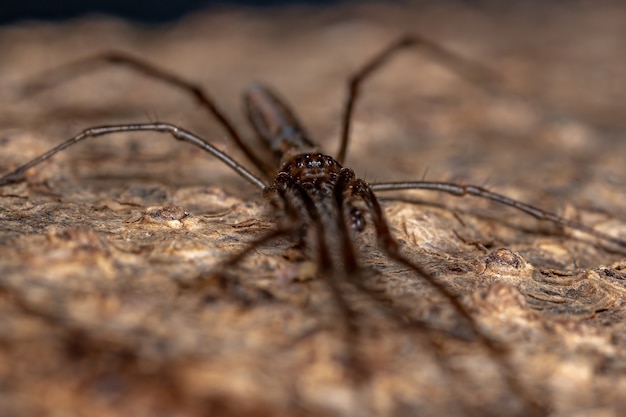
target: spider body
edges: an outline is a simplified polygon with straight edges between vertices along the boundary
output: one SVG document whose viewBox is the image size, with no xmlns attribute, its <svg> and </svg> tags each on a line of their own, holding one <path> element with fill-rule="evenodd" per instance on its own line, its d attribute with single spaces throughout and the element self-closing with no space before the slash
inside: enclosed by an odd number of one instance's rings
<svg viewBox="0 0 626 417">
<path fill-rule="evenodd" d="M 244 96 L 244 102 L 249 120 L 261 142 L 273 156 L 275 165 L 286 162 L 297 154 L 316 151 L 317 147 L 310 138 L 293 112 L 287 104 L 274 93 L 262 84 L 256 82 L 248 88 Z"/>
<path fill-rule="evenodd" d="M 310 196 L 311 200 L 319 206 L 322 211 L 327 211 L 326 202 L 332 201 L 333 191 L 335 189 L 340 172 L 343 167 L 330 156 L 319 153 L 304 153 L 295 156 L 283 164 L 273 181 L 274 188 L 285 181 L 303 189 Z"/>
<path fill-rule="evenodd" d="M 260 83 L 255 83 L 244 93 L 244 102 L 249 120 L 256 133 L 263 148 L 261 152 L 265 151 L 272 154 L 274 161 L 271 167 L 280 167 L 274 172 L 266 172 L 270 177 L 278 175 L 287 175 L 296 183 L 308 190 L 327 196 L 326 191 L 334 186 L 339 170 L 343 167 L 331 156 L 322 154 L 318 150 L 318 146 L 312 141 L 288 105 L 267 87 Z"/>
<path fill-rule="evenodd" d="M 343 166 L 331 156 L 317 151 L 319 147 L 312 141 L 295 114 L 282 98 L 261 83 L 255 83 L 244 93 L 244 102 L 250 122 L 256 132 L 260 142 L 273 157 L 275 166 L 280 166 L 272 181 L 272 185 L 264 188 L 264 194 L 269 197 L 278 190 L 287 194 L 289 189 L 298 188 L 314 206 L 310 208 L 299 213 L 305 219 L 310 217 L 310 211 L 314 209 L 317 215 L 325 217 L 324 224 L 337 224 L 337 210 L 342 211 L 341 205 L 345 204 L 349 215 L 349 223 L 352 229 L 359 232 L 365 229 L 365 219 L 361 210 L 351 203 L 351 185 L 337 184 L 342 170 L 347 170 L 349 176 L 354 177 L 354 173 Z M 336 192 L 340 197 L 335 208 L 333 196 Z"/>
</svg>

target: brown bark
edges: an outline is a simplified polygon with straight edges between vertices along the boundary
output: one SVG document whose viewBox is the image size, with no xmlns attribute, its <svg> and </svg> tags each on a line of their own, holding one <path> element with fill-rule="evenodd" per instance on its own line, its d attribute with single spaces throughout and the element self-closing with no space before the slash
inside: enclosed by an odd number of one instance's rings
<svg viewBox="0 0 626 417">
<path fill-rule="evenodd" d="M 339 309 L 311 263 L 286 239 L 259 248 L 231 272 L 254 298 L 248 306 L 237 303 L 210 278 L 217 263 L 240 251 L 275 225 L 260 192 L 211 157 L 159 134 L 127 134 L 90 140 L 27 173 L 25 182 L 0 188 L 0 408 L 8 415 L 278 415 L 468 415 L 472 410 L 495 415 L 521 414 L 519 401 L 503 381 L 507 370 L 470 335 L 451 307 L 415 274 L 390 261 L 377 249 L 370 229 L 356 242 L 368 271 L 367 286 L 414 317 L 468 338 L 401 328 L 385 312 L 384 307 L 345 285 L 346 296 L 358 315 L 358 345 L 345 346 Z M 417 31 L 466 57 L 482 62 L 504 76 L 489 92 L 468 83 L 417 52 L 407 52 L 367 82 L 357 108 L 347 164 L 369 182 L 423 178 L 482 185 L 626 239 L 624 86 L 625 9 L 616 3 L 533 9 L 468 8 L 455 4 L 403 7 L 378 4 L 356 7 L 225 12 L 193 16 L 170 27 L 142 28 L 111 19 L 84 19 L 57 25 L 29 23 L 0 30 L 0 171 L 5 172 L 85 128 L 105 124 L 162 120 L 185 126 L 249 165 L 215 122 L 186 95 L 122 69 L 105 69 L 27 99 L 18 98 L 19 88 L 43 70 L 111 48 L 132 53 L 203 85 L 249 137 L 238 99 L 242 90 L 251 80 L 266 80 L 286 97 L 328 154 L 335 153 L 346 78 L 385 44 L 404 32 Z M 457 293 L 487 333 L 510 349 L 510 369 L 518 383 L 556 415 L 621 416 L 626 409 L 624 298 L 626 294 L 624 252 L 598 240 L 475 198 L 457 198 L 424 192 L 381 194 L 386 215 L 405 253 Z M 367 373 L 356 383 L 349 355 L 363 359 Z"/>
</svg>

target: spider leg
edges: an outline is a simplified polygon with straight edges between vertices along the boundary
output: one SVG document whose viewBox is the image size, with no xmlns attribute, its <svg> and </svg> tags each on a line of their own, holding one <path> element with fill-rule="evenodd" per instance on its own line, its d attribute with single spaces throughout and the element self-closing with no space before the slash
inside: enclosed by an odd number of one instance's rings
<svg viewBox="0 0 626 417">
<path fill-rule="evenodd" d="M 534 415 L 541 416 L 546 415 L 547 411 L 544 405 L 539 403 L 537 399 L 523 386 L 513 373 L 512 367 L 509 363 L 508 355 L 509 351 L 506 347 L 499 345 L 480 329 L 476 321 L 465 306 L 460 302 L 459 298 L 421 266 L 411 261 L 402 254 L 399 246 L 392 235 L 379 203 L 371 187 L 362 180 L 357 179 L 352 182 L 353 194 L 360 196 L 371 211 L 372 219 L 377 235 L 379 246 L 390 258 L 414 271 L 423 278 L 438 292 L 447 299 L 452 306 L 467 322 L 470 328 L 481 344 L 492 354 L 494 359 L 502 366 L 504 377 L 508 386 L 524 403 Z"/>
<path fill-rule="evenodd" d="M 17 180 L 24 172 L 33 167 L 50 158 L 54 155 L 71 146 L 86 139 L 122 132 L 137 131 L 150 131 L 168 133 L 175 139 L 193 144 L 214 156 L 231 168 L 238 174 L 252 184 L 262 189 L 266 188 L 265 182 L 253 174 L 229 156 L 198 136 L 177 126 L 167 123 L 148 123 L 144 124 L 132 124 L 103 126 L 86 129 L 79 134 L 55 147 L 41 155 L 6 174 L 0 178 L 0 186 L 8 184 Z"/>
<path fill-rule="evenodd" d="M 251 162 L 268 177 L 275 171 L 256 155 L 243 139 L 242 135 L 237 130 L 234 124 L 217 105 L 216 101 L 201 87 L 176 75 L 133 56 L 121 52 L 111 51 L 76 61 L 67 65 L 45 72 L 37 77 L 34 81 L 25 85 L 22 90 L 24 96 L 34 95 L 53 87 L 94 71 L 107 65 L 124 66 L 132 70 L 145 75 L 181 90 L 193 98 L 215 118 Z"/>
<path fill-rule="evenodd" d="M 432 190 L 445 192 L 459 197 L 470 195 L 494 201 L 501 204 L 515 208 L 540 220 L 547 220 L 584 233 L 614 244 L 622 248 L 626 248 L 626 240 L 618 238 L 596 230 L 591 227 L 575 221 L 571 220 L 520 201 L 512 199 L 503 195 L 489 191 L 483 187 L 472 185 L 462 185 L 445 182 L 417 181 L 407 181 L 405 182 L 395 182 L 371 184 L 369 187 L 373 191 L 387 191 L 413 189 Z"/>
<path fill-rule="evenodd" d="M 415 271 L 448 300 L 459 313 L 463 317 L 470 323 L 473 332 L 487 344 L 494 349 L 498 349 L 495 344 L 482 333 L 467 309 L 450 290 L 434 278 L 430 273 L 420 266 L 412 262 L 401 254 L 399 245 L 393 238 L 389 227 L 385 219 L 379 203 L 371 188 L 363 180 L 354 180 L 352 187 L 354 194 L 360 196 L 371 211 L 372 219 L 376 232 L 379 245 L 392 259 Z"/>
<path fill-rule="evenodd" d="M 297 183 L 287 173 L 279 173 L 275 180 L 275 187 L 283 199 L 288 202 L 291 197 L 295 197 L 306 213 L 314 229 L 317 246 L 317 258 L 319 267 L 318 274 L 324 281 L 341 313 L 345 343 L 347 349 L 349 366 L 348 371 L 353 383 L 357 386 L 368 380 L 370 372 L 360 356 L 353 346 L 358 346 L 360 332 L 357 323 L 358 315 L 349 304 L 340 286 L 341 279 L 337 266 L 333 260 L 327 240 L 322 217 L 313 199 L 303 187 Z"/>
<path fill-rule="evenodd" d="M 349 238 L 350 232 L 344 209 L 348 197 L 353 196 L 354 191 L 353 186 L 358 190 L 362 185 L 350 168 L 342 168 L 337 179 L 334 191 L 334 197 L 340 214 L 338 217 L 338 226 L 339 236 L 341 240 L 342 256 L 345 266 L 347 279 L 355 286 L 359 289 L 365 292 L 378 303 L 385 307 L 388 307 L 389 300 L 371 291 L 363 284 L 362 280 L 363 270 L 357 262 L 357 256 L 351 239 Z M 393 310 L 389 312 L 401 325 L 407 325 L 405 318 L 410 316 L 410 312 L 404 311 L 400 314 L 396 314 Z M 422 323 L 416 320 L 411 320 L 411 325 L 421 330 L 441 330 L 433 328 L 426 323 Z M 428 279 L 435 281 L 435 279 L 428 274 Z M 455 336 L 460 338 L 459 334 Z"/>
<path fill-rule="evenodd" d="M 339 173 L 333 191 L 334 197 L 338 212 L 337 219 L 337 223 L 339 234 L 341 249 L 346 271 L 346 276 L 350 279 L 356 274 L 360 274 L 360 268 L 357 262 L 357 258 L 353 243 L 349 236 L 350 232 L 344 211 L 346 200 L 346 192 L 350 190 L 351 184 L 355 177 L 354 172 L 349 168 L 342 168 Z"/>
<path fill-rule="evenodd" d="M 342 168 L 337 178 L 333 192 L 338 212 L 337 221 L 338 236 L 340 240 L 341 254 L 344 264 L 346 279 L 360 291 L 364 293 L 379 305 L 386 309 L 397 322 L 403 326 L 407 324 L 405 318 L 411 315 L 405 311 L 399 314 L 389 306 L 389 299 L 369 290 L 363 283 L 363 268 L 358 264 L 357 255 L 350 234 L 349 225 L 345 211 L 346 203 L 352 192 L 352 187 L 356 182 L 354 172 L 349 168 Z M 419 331 L 424 331 L 428 329 L 427 324 L 411 320 L 411 327 L 416 327 Z"/>
<path fill-rule="evenodd" d="M 349 227 L 344 215 L 338 216 L 338 230 L 341 241 L 342 253 L 346 270 L 346 275 L 351 283 L 359 289 L 368 293 L 369 296 L 375 298 L 375 301 L 383 306 L 388 307 L 388 300 L 380 297 L 378 293 L 373 293 L 363 285 L 362 278 L 363 271 L 357 262 L 357 257 L 351 240 L 349 237 Z M 339 174 L 334 191 L 334 195 L 336 203 L 341 213 L 342 213 L 346 200 L 346 192 L 353 193 L 362 198 L 358 190 L 364 185 L 360 180 L 356 179 L 354 172 L 349 168 L 342 168 Z M 411 320 L 410 327 L 415 327 L 421 330 L 431 330 L 442 331 L 442 329 L 434 328 L 426 323 L 423 323 L 416 320 Z M 417 272 L 423 275 L 438 290 L 441 284 L 425 270 L 420 268 Z M 410 316 L 410 312 L 406 311 L 399 315 L 391 311 L 392 316 L 394 316 L 400 324 L 406 325 L 405 318 Z M 386 222 L 381 226 L 386 228 L 388 233 L 387 235 L 393 242 L 397 251 L 397 244 L 392 238 Z M 473 317 L 464 310 L 459 312 L 465 318 L 473 322 Z M 456 296 L 448 292 L 445 296 L 450 299 L 456 300 Z M 443 332 L 461 339 L 460 335 L 444 331 Z M 441 287 L 443 291 L 447 291 L 445 287 Z M 478 332 L 478 329 L 473 329 L 474 333 Z"/>
<path fill-rule="evenodd" d="M 463 57 L 418 34 L 409 34 L 400 37 L 394 41 L 368 61 L 348 79 L 347 94 L 341 120 L 341 141 L 336 160 L 340 163 L 344 162 L 350 137 L 350 133 L 353 111 L 360 93 L 361 84 L 383 66 L 389 62 L 391 58 L 399 52 L 412 47 L 424 49 L 428 53 L 463 78 L 487 90 L 492 90 L 491 85 L 500 78 L 496 72 L 478 63 Z"/>
<path fill-rule="evenodd" d="M 450 365 L 449 361 L 443 355 L 440 347 L 433 337 L 433 333 L 438 333 L 452 338 L 463 339 L 460 335 L 444 329 L 434 327 L 428 323 L 412 318 L 410 310 L 400 305 L 391 305 L 389 298 L 379 292 L 373 291 L 363 283 L 364 273 L 363 269 L 358 265 L 356 252 L 350 236 L 349 224 L 345 210 L 346 204 L 351 193 L 351 188 L 355 183 L 355 173 L 349 168 L 341 168 L 333 192 L 338 211 L 337 221 L 340 240 L 342 257 L 346 271 L 345 276 L 350 284 L 380 307 L 384 309 L 398 326 L 416 332 L 424 346 L 430 352 L 442 371 L 441 376 L 446 379 L 448 387 L 456 393 L 458 398 L 462 398 L 459 382 L 454 376 L 458 374 Z M 468 412 L 464 407 L 463 411 Z"/>
</svg>

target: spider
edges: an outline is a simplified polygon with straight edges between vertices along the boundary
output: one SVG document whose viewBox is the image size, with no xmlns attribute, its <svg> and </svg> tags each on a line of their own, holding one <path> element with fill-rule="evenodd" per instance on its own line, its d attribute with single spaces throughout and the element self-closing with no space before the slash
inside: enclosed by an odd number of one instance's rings
<svg viewBox="0 0 626 417">
<path fill-rule="evenodd" d="M 286 102 L 268 87 L 260 83 L 254 84 L 245 92 L 244 99 L 248 117 L 267 153 L 271 154 L 271 161 L 265 160 L 243 138 L 233 123 L 219 108 L 216 101 L 199 86 L 132 56 L 114 52 L 88 58 L 44 75 L 42 81 L 28 87 L 31 93 L 59 83 L 101 64 L 122 65 L 183 90 L 209 111 L 243 152 L 255 169 L 249 169 L 196 134 L 170 123 L 145 123 L 101 126 L 89 128 L 1 177 L 0 187 L 19 180 L 23 173 L 71 146 L 86 139 L 123 132 L 150 131 L 167 133 L 177 140 L 190 143 L 216 157 L 252 185 L 258 188 L 267 199 L 285 214 L 285 219 L 272 231 L 252 243 L 243 251 L 223 263 L 218 269 L 218 275 L 229 266 L 235 265 L 254 249 L 286 236 L 297 237 L 302 245 L 314 253 L 318 266 L 317 275 L 324 280 L 344 317 L 347 344 L 357 339 L 358 330 L 353 323 L 355 313 L 342 295 L 340 283 L 342 279 L 382 304 L 384 300 L 370 292 L 361 280 L 365 273 L 358 260 L 354 237 L 371 225 L 376 232 L 378 247 L 391 259 L 418 274 L 440 293 L 467 322 L 474 335 L 501 361 L 505 362 L 505 353 L 478 326 L 470 313 L 456 295 L 423 267 L 406 256 L 393 236 L 376 194 L 380 192 L 413 189 L 438 191 L 460 196 L 472 195 L 512 207 L 532 216 L 583 232 L 626 249 L 626 241 L 598 231 L 590 227 L 539 208 L 490 191 L 481 186 L 431 181 L 410 181 L 369 183 L 357 177 L 353 170 L 343 165 L 347 155 L 352 117 L 362 84 L 400 51 L 410 48 L 423 48 L 471 81 L 482 83 L 487 72 L 484 68 L 447 50 L 420 35 L 406 35 L 394 41 L 375 55 L 349 78 L 347 99 L 342 113 L 340 144 L 336 158 L 322 153 Z M 544 414 L 514 378 L 505 372 L 508 384 L 536 414 Z M 391 312 L 399 322 L 403 313 L 399 308 Z M 226 287 L 232 288 L 234 279 L 229 277 L 224 280 Z M 419 328 L 423 323 L 413 320 L 410 324 Z M 308 240 L 307 231 L 311 231 L 313 238 Z"/>
</svg>

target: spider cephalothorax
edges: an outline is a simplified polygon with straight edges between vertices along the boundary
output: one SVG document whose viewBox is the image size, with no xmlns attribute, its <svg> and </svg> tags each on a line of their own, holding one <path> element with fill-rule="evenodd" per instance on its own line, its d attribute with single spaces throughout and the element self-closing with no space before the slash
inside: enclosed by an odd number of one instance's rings
<svg viewBox="0 0 626 417">
<path fill-rule="evenodd" d="M 337 180 L 337 178 L 342 166 L 330 156 L 319 153 L 306 153 L 298 155 L 284 164 L 279 172 L 284 173 L 292 177 L 295 182 L 306 189 L 316 190 L 323 192 L 332 190 Z"/>
</svg>

